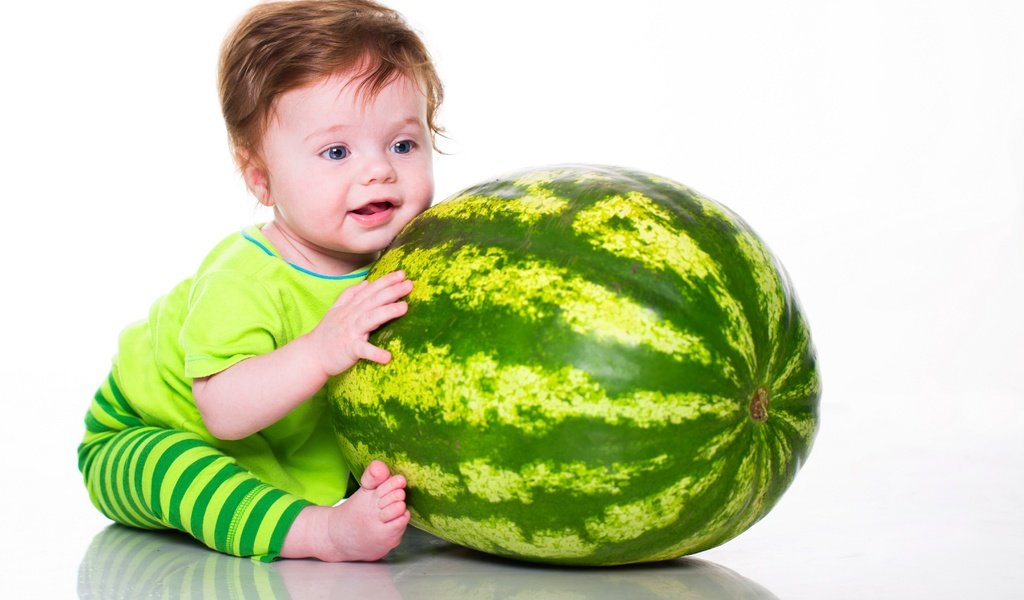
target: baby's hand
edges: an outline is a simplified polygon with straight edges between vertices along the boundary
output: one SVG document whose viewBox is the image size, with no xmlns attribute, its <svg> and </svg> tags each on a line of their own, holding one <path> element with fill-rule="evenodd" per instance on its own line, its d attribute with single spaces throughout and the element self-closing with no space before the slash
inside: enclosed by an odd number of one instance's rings
<svg viewBox="0 0 1024 600">
<path fill-rule="evenodd" d="M 371 282 L 364 281 L 345 290 L 309 336 L 314 350 L 328 376 L 334 376 L 352 367 L 360 358 L 384 364 L 391 360 L 391 353 L 367 342 L 369 334 L 385 323 L 406 314 L 408 307 L 407 303 L 400 300 L 411 292 L 413 285 L 401 271 L 395 271 Z"/>
</svg>

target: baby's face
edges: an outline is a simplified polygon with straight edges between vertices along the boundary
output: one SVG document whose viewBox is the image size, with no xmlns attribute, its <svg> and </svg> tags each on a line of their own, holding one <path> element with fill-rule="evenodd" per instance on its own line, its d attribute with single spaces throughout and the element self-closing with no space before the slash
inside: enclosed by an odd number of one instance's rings
<svg viewBox="0 0 1024 600">
<path fill-rule="evenodd" d="M 400 76 L 371 99 L 358 92 L 358 82 L 345 75 L 335 75 L 314 84 L 284 93 L 278 100 L 263 139 L 262 156 L 268 181 L 263 202 L 274 207 L 276 224 L 315 250 L 351 260 L 356 267 L 370 263 L 410 220 L 428 207 L 433 196 L 432 145 L 426 122 L 426 101 L 415 82 Z"/>
</svg>

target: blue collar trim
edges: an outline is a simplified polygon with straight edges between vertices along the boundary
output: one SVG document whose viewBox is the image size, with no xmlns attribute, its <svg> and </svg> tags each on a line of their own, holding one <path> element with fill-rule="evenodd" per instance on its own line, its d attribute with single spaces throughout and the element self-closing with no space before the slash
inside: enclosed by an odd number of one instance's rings
<svg viewBox="0 0 1024 600">
<path fill-rule="evenodd" d="M 289 266 L 305 274 L 327 280 L 345 280 L 365 277 L 368 273 L 369 269 L 363 269 L 346 275 L 338 276 L 331 276 L 318 273 L 294 264 L 288 261 L 284 261 Z M 268 256 L 281 258 L 264 244 L 244 230 L 240 233 L 247 240 L 251 242 L 265 252 Z"/>
</svg>

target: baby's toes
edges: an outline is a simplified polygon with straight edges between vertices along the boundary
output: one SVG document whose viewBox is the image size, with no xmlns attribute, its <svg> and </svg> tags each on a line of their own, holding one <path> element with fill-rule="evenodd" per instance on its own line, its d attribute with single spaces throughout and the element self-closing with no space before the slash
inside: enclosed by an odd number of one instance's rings
<svg viewBox="0 0 1024 600">
<path fill-rule="evenodd" d="M 360 486 L 365 489 L 369 490 L 373 490 L 393 479 L 387 466 L 382 462 L 378 460 L 374 460 L 365 469 L 360 479 Z"/>
<path fill-rule="evenodd" d="M 403 489 L 407 486 L 407 482 L 404 476 L 400 475 L 394 475 L 381 482 L 375 489 L 377 495 L 381 497 L 388 495 L 394 491 Z"/>
<path fill-rule="evenodd" d="M 407 523 L 409 514 L 405 502 L 399 501 L 390 504 L 380 509 L 379 515 L 382 522 L 387 523 L 391 523 L 401 519 L 404 517 Z"/>
<path fill-rule="evenodd" d="M 406 497 L 406 493 L 404 489 L 397 489 L 381 496 L 378 501 L 378 508 L 382 509 L 394 503 L 403 503 Z"/>
</svg>

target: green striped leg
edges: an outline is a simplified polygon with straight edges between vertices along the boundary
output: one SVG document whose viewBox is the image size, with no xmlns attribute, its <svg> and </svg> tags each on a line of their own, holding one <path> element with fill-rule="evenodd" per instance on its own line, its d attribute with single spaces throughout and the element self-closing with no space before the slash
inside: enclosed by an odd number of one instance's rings
<svg viewBox="0 0 1024 600">
<path fill-rule="evenodd" d="M 145 529 L 176 529 L 187 533 L 215 550 L 238 556 L 251 556 L 267 562 L 278 557 L 291 523 L 308 502 L 262 482 L 227 456 L 194 433 L 144 425 L 130 409 L 111 378 L 99 391 L 86 418 L 87 434 L 79 450 L 80 464 L 91 499 L 103 514 L 119 523 Z"/>
<path fill-rule="evenodd" d="M 186 532 L 213 549 L 238 556 L 253 556 L 263 560 L 272 560 L 279 554 L 287 531 L 300 510 L 308 503 L 260 481 L 228 457 L 193 433 L 144 426 L 121 431 L 97 448 L 86 474 L 86 484 L 94 503 L 108 518 L 126 525 L 149 529 L 173 528 Z"/>
</svg>

